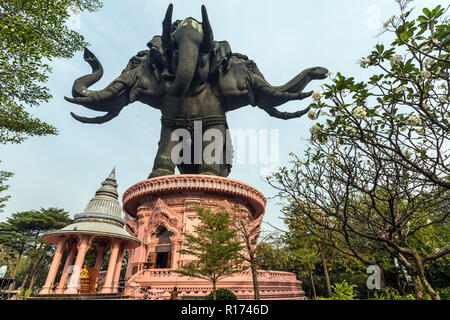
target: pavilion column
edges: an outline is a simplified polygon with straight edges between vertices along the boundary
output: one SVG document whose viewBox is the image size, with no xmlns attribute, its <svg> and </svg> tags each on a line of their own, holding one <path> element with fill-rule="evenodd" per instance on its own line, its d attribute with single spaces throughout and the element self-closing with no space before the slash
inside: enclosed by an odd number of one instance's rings
<svg viewBox="0 0 450 320">
<path fill-rule="evenodd" d="M 78 294 L 80 273 L 83 265 L 86 253 L 88 251 L 90 243 L 90 236 L 86 235 L 82 235 L 77 255 L 71 278 L 70 277 L 70 282 L 66 289 L 64 293 L 67 294 Z"/>
<path fill-rule="evenodd" d="M 71 242 L 73 243 L 69 243 L 69 253 L 67 257 L 59 283 L 55 292 L 57 294 L 63 294 L 65 288 L 66 282 L 69 276 L 69 272 L 68 272 L 70 267 L 73 263 L 74 258 L 77 251 L 77 246 L 76 242 Z"/>
<path fill-rule="evenodd" d="M 120 245 L 120 241 L 118 239 L 114 239 L 113 244 L 111 248 L 110 258 L 109 260 L 108 267 L 104 284 L 101 293 L 112 293 L 113 291 L 113 284 L 112 284 L 114 276 L 116 264 L 119 252 Z"/>
<path fill-rule="evenodd" d="M 118 292 L 118 285 L 120 278 L 121 269 L 124 255 L 125 252 L 124 243 L 119 250 L 118 258 L 116 262 L 115 270 L 114 274 L 113 283 L 113 292 Z"/>
<path fill-rule="evenodd" d="M 94 267 L 99 271 L 100 271 L 103 260 L 105 253 L 106 249 L 106 245 L 100 244 L 98 244 L 96 248 L 96 260 L 95 265 Z"/>
<path fill-rule="evenodd" d="M 53 257 L 52 263 L 47 276 L 46 281 L 40 292 L 40 294 L 50 294 L 52 293 L 52 289 L 55 279 L 61 260 L 64 251 L 65 241 L 64 236 L 62 236 L 59 240 L 57 246 L 57 248 Z"/>
</svg>

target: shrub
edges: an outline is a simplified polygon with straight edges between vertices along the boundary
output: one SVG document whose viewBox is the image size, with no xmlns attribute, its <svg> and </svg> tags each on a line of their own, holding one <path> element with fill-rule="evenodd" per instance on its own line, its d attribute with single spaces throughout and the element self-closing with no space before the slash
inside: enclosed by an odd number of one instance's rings
<svg viewBox="0 0 450 320">
<path fill-rule="evenodd" d="M 332 295 L 333 300 L 353 300 L 357 297 L 358 293 L 355 289 L 356 285 L 349 285 L 346 280 L 345 280 L 340 283 L 336 283 L 332 286 L 333 290 Z"/>
<path fill-rule="evenodd" d="M 221 288 L 216 290 L 216 299 L 219 300 L 238 300 L 236 294 L 233 292 L 229 290 L 224 288 Z M 213 300 L 213 292 L 210 293 L 210 294 L 206 296 L 206 300 Z"/>
<path fill-rule="evenodd" d="M 373 298 L 370 298 L 370 300 L 415 300 L 415 299 L 414 295 L 410 294 L 409 294 L 402 296 L 393 288 L 388 288 L 383 292 L 375 292 Z"/>
</svg>

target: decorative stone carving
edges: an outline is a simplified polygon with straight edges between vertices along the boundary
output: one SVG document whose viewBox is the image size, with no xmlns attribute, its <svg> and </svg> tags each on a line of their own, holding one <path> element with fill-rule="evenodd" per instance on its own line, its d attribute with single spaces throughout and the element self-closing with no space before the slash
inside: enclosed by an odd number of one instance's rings
<svg viewBox="0 0 450 320">
<path fill-rule="evenodd" d="M 173 175 L 149 179 L 141 182 L 129 188 L 123 195 L 123 206 L 126 212 L 130 217 L 137 216 L 137 234 L 143 245 L 132 252 L 133 259 L 129 260 L 126 277 L 130 281 L 143 287 L 151 287 L 162 294 L 154 295 L 152 299 L 163 299 L 165 292 L 176 285 L 181 295 L 205 295 L 211 291 L 211 284 L 203 280 L 182 277 L 171 271 L 195 258 L 179 253 L 183 240 L 182 232 L 192 232 L 199 221 L 193 206 L 188 204 L 193 202 L 216 210 L 221 206 L 235 213 L 235 218 L 243 222 L 249 230 L 256 230 L 253 241 L 256 242 L 263 217 L 266 200 L 262 194 L 251 186 L 236 180 L 216 176 L 194 175 Z M 301 282 L 297 280 L 294 274 L 259 270 L 258 275 L 260 282 L 260 293 L 262 298 L 271 299 L 283 298 L 298 299 L 304 299 L 304 293 L 301 288 Z M 157 236 L 160 232 L 162 227 L 175 234 L 169 238 L 172 246 L 171 257 L 171 268 L 157 269 L 154 264 L 146 262 L 150 254 L 154 257 L 158 243 Z M 248 270 L 220 281 L 217 286 L 234 290 L 240 299 L 252 299 L 252 276 Z M 140 294 L 134 289 L 129 288 L 128 293 L 138 299 Z M 283 289 L 283 293 L 274 293 L 273 288 Z"/>
</svg>

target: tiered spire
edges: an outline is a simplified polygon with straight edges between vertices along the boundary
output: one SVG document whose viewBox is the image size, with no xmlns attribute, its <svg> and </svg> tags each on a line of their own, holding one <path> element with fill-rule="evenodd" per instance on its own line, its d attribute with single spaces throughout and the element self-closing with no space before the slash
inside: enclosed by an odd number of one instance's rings
<svg viewBox="0 0 450 320">
<path fill-rule="evenodd" d="M 74 218 L 90 216 L 91 218 L 97 216 L 99 218 L 106 218 L 110 217 L 114 218 L 113 220 L 122 219 L 122 210 L 118 200 L 117 184 L 115 176 L 115 166 L 108 177 L 101 183 L 101 187 L 96 191 L 95 195 L 89 202 L 83 212 Z"/>
</svg>

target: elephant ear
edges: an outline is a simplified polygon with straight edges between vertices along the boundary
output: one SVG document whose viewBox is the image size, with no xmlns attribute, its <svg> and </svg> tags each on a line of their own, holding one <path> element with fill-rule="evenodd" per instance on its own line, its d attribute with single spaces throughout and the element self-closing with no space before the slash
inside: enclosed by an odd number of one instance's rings
<svg viewBox="0 0 450 320">
<path fill-rule="evenodd" d="M 254 86 L 253 79 L 249 76 L 246 77 L 247 88 L 250 105 L 254 107 L 256 106 L 256 99 L 253 88 Z"/>
<path fill-rule="evenodd" d="M 226 68 L 224 69 L 227 69 L 229 59 L 232 53 L 231 48 L 228 42 L 226 41 L 222 41 L 218 42 L 214 42 L 214 62 L 211 66 L 211 74 L 215 72 L 219 71 L 220 68 L 225 66 Z"/>
<path fill-rule="evenodd" d="M 132 103 L 137 100 L 137 98 L 140 92 L 140 85 L 139 87 L 140 82 L 141 72 L 139 71 L 133 75 L 133 79 L 131 83 L 130 84 L 130 88 L 129 97 L 130 103 Z"/>
</svg>

